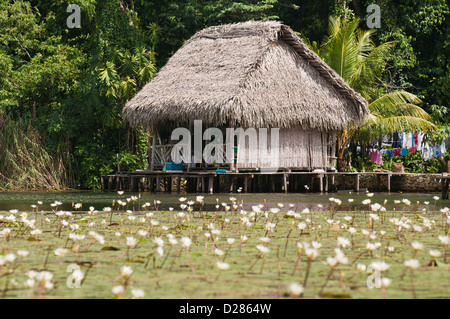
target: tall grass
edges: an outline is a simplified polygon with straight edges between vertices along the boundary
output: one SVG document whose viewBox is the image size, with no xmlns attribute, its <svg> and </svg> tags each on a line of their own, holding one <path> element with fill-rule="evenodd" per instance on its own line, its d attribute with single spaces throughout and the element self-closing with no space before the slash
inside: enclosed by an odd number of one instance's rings
<svg viewBox="0 0 450 319">
<path fill-rule="evenodd" d="M 0 190 L 61 190 L 66 189 L 69 184 L 69 179 L 63 155 L 51 156 L 44 147 L 39 132 L 30 125 L 26 126 L 21 122 L 13 122 L 7 119 L 0 118 Z"/>
</svg>

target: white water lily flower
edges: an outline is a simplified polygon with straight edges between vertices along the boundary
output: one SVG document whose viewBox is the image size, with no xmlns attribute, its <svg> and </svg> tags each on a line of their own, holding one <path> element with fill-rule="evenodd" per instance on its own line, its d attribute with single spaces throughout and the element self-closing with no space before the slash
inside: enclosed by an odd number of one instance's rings
<svg viewBox="0 0 450 319">
<path fill-rule="evenodd" d="M 367 267 L 365 266 L 367 265 L 361 264 L 358 263 L 356 266 L 356 268 L 358 273 L 362 273 L 366 271 Z"/>
<path fill-rule="evenodd" d="M 137 242 L 135 238 L 130 236 L 131 237 L 127 237 L 126 240 L 126 245 L 130 248 L 132 248 L 136 246 Z"/>
<path fill-rule="evenodd" d="M 192 242 L 190 238 L 188 237 L 182 237 L 181 240 L 181 246 L 184 248 L 188 248 L 190 247 Z"/>
<path fill-rule="evenodd" d="M 389 269 L 390 267 L 386 262 L 382 261 L 375 261 L 371 263 L 372 268 L 377 271 L 382 272 L 383 272 Z"/>
<path fill-rule="evenodd" d="M 423 244 L 419 242 L 415 241 L 414 240 L 411 244 L 411 246 L 414 250 L 419 251 L 417 250 L 422 250 L 423 248 Z"/>
<path fill-rule="evenodd" d="M 382 279 L 381 277 L 380 284 L 381 288 L 387 288 L 391 285 L 392 281 L 391 279 L 383 277 Z"/>
<path fill-rule="evenodd" d="M 445 245 L 449 245 L 450 241 L 450 237 L 448 236 L 443 235 L 439 235 L 438 238 L 444 246 Z"/>
<path fill-rule="evenodd" d="M 418 269 L 420 266 L 419 261 L 416 259 L 408 259 L 410 260 L 406 260 L 404 263 L 405 266 L 413 270 Z"/>
<path fill-rule="evenodd" d="M 145 295 L 145 293 L 143 289 L 132 289 L 131 294 L 132 292 L 133 299 L 143 299 Z"/>
<path fill-rule="evenodd" d="M 304 287 L 301 285 L 297 283 L 291 283 L 290 285 L 289 283 L 288 289 L 291 296 L 296 297 L 297 297 L 303 294 L 304 290 Z"/>
<path fill-rule="evenodd" d="M 256 247 L 261 254 L 265 254 L 271 251 L 270 250 L 268 247 L 261 245 L 257 245 Z"/>
<path fill-rule="evenodd" d="M 319 253 L 317 249 L 313 248 L 306 248 L 305 251 L 305 255 L 309 258 L 307 259 L 314 260 L 319 254 Z"/>
<path fill-rule="evenodd" d="M 221 270 L 225 270 L 229 269 L 230 265 L 227 263 L 218 261 L 217 263 L 217 267 Z"/>
<path fill-rule="evenodd" d="M 121 271 L 120 275 L 123 277 L 130 277 L 132 275 L 133 271 L 132 267 L 128 266 L 123 266 L 121 267 Z"/>
<path fill-rule="evenodd" d="M 435 258 L 436 258 L 441 256 L 441 252 L 437 250 L 430 250 L 429 252 L 430 256 L 431 256 Z"/>
<path fill-rule="evenodd" d="M 125 288 L 121 285 L 117 285 L 119 286 L 115 286 L 112 288 L 112 292 L 115 296 L 119 296 L 121 295 L 125 292 Z"/>
<path fill-rule="evenodd" d="M 343 237 L 338 237 L 337 240 L 337 245 L 343 248 L 345 248 L 351 245 L 350 239 L 349 241 L 347 238 Z"/>
<path fill-rule="evenodd" d="M 64 248 L 57 248 L 54 252 L 55 255 L 58 256 L 62 257 L 67 254 L 69 250 Z"/>
</svg>

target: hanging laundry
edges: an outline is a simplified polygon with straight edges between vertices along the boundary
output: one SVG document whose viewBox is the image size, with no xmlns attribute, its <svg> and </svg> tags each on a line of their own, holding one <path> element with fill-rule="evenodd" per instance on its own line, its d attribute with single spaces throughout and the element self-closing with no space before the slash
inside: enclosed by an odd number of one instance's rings
<svg viewBox="0 0 450 319">
<path fill-rule="evenodd" d="M 430 151 L 427 144 L 423 147 L 422 152 L 422 157 L 425 161 L 426 160 L 430 159 Z"/>
<path fill-rule="evenodd" d="M 382 156 L 380 151 L 377 151 L 377 153 L 376 164 L 380 165 L 384 165 L 383 164 Z"/>
<path fill-rule="evenodd" d="M 389 158 L 393 158 L 394 156 L 394 151 L 396 150 L 392 149 L 385 150 L 387 151 L 387 157 Z"/>
<path fill-rule="evenodd" d="M 418 141 L 416 146 L 418 151 L 422 150 L 423 146 L 423 140 L 424 134 L 420 132 L 419 134 L 418 132 Z"/>
<path fill-rule="evenodd" d="M 412 153 L 413 154 L 414 154 L 416 150 L 415 146 L 414 146 L 410 148 L 408 148 L 408 152 Z"/>
<path fill-rule="evenodd" d="M 407 156 L 408 154 L 408 150 L 405 146 L 405 148 L 402 148 L 400 152 L 400 155 L 403 156 Z"/>
<path fill-rule="evenodd" d="M 377 158 L 376 150 L 374 149 L 372 149 L 371 152 L 371 160 L 372 162 L 376 162 Z"/>
<path fill-rule="evenodd" d="M 414 142 L 414 138 L 412 133 L 405 133 L 405 136 L 403 142 L 402 148 L 408 148 L 412 147 Z"/>
<path fill-rule="evenodd" d="M 402 144 L 402 140 L 400 134 L 401 133 L 394 133 L 393 136 L 393 142 L 392 147 L 395 148 L 400 147 Z"/>
<path fill-rule="evenodd" d="M 436 146 L 434 149 L 434 153 L 436 157 L 438 157 L 442 156 L 441 147 L 442 146 Z"/>
<path fill-rule="evenodd" d="M 413 138 L 414 142 L 414 146 L 417 147 L 418 145 L 418 133 L 416 133 L 418 132 L 414 133 L 414 140 Z"/>
<path fill-rule="evenodd" d="M 394 156 L 400 156 L 401 154 L 400 148 L 396 148 L 398 149 L 394 149 Z"/>
</svg>

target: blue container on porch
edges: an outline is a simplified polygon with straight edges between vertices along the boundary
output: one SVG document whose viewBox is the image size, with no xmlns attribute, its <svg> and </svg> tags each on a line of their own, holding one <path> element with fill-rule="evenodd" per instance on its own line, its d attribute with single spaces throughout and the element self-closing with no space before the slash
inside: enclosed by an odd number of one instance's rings
<svg viewBox="0 0 450 319">
<path fill-rule="evenodd" d="M 164 171 L 183 171 L 183 163 L 180 163 L 166 162 L 166 164 L 163 170 Z"/>
</svg>

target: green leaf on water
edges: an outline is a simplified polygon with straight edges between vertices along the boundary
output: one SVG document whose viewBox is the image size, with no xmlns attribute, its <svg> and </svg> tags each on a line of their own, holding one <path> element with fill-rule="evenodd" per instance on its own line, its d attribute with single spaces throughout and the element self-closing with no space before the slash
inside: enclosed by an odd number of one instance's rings
<svg viewBox="0 0 450 319">
<path fill-rule="evenodd" d="M 116 247 L 110 246 L 106 246 L 102 248 L 101 251 L 119 251 L 120 249 Z"/>
<path fill-rule="evenodd" d="M 140 260 L 128 260 L 127 258 L 126 262 L 129 263 L 144 263 L 144 261 Z"/>
</svg>

